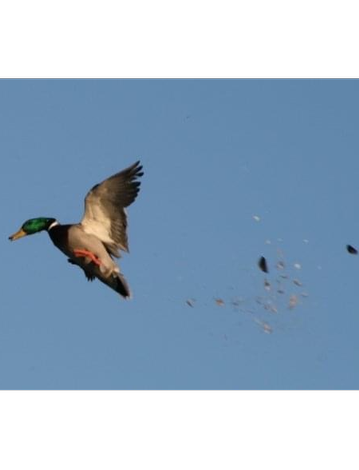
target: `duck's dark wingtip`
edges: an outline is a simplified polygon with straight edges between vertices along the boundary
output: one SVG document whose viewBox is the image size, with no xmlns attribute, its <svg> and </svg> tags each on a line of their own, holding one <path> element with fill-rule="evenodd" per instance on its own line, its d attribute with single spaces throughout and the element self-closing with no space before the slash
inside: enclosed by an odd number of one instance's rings
<svg viewBox="0 0 359 470">
<path fill-rule="evenodd" d="M 136 161 L 132 167 L 132 168 L 134 171 L 134 176 L 137 177 L 142 177 L 144 175 L 143 166 L 140 160 Z"/>
</svg>

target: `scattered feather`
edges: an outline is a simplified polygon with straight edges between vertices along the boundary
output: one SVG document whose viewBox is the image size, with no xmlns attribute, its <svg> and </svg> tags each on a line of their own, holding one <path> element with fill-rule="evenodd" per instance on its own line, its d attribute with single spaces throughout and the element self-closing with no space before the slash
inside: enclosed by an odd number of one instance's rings
<svg viewBox="0 0 359 470">
<path fill-rule="evenodd" d="M 265 333 L 269 334 L 273 333 L 273 329 L 268 323 L 263 321 L 256 318 L 254 320 L 262 329 Z"/>
<path fill-rule="evenodd" d="M 288 308 L 291 309 L 293 309 L 297 306 L 298 302 L 298 297 L 294 294 L 293 294 L 290 296 Z"/>
<path fill-rule="evenodd" d="M 278 309 L 276 305 L 271 301 L 269 299 L 269 301 L 263 304 L 264 309 L 272 313 L 278 313 Z"/>
<path fill-rule="evenodd" d="M 262 255 L 258 262 L 258 265 L 261 270 L 266 273 L 270 272 L 268 270 L 267 262 L 266 260 Z"/>
<path fill-rule="evenodd" d="M 266 279 L 264 281 L 264 288 L 268 291 L 270 291 L 271 287 L 271 286 L 270 282 Z"/>
<path fill-rule="evenodd" d="M 244 301 L 244 299 L 240 298 L 236 298 L 231 300 L 231 304 L 235 307 L 239 307 Z"/>
<path fill-rule="evenodd" d="M 357 255 L 358 254 L 358 250 L 351 245 L 347 245 L 346 247 L 348 252 L 351 254 Z"/>
<path fill-rule="evenodd" d="M 277 262 L 276 266 L 278 270 L 283 270 L 285 267 L 285 263 L 282 261 L 278 261 L 278 264 Z"/>
</svg>

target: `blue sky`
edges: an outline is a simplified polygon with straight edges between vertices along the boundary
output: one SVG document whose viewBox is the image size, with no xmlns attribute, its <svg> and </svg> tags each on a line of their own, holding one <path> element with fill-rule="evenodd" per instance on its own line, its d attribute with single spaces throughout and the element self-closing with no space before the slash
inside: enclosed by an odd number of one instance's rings
<svg viewBox="0 0 359 470">
<path fill-rule="evenodd" d="M 359 318 L 357 304 L 359 259 L 344 250 L 347 243 L 358 247 L 357 201 L 359 81 L 241 80 L 197 80 L 59 81 L 0 81 L 0 125 L 2 225 L 1 250 L 4 261 L 0 323 L 0 389 L 298 389 L 359 388 L 359 375 L 357 370 Z M 64 223 L 77 222 L 82 218 L 84 196 L 93 185 L 141 158 L 145 173 L 139 197 L 129 209 L 129 239 L 131 252 L 119 261 L 135 297 L 127 303 L 99 282 L 89 284 L 78 268 L 70 266 L 45 233 L 10 243 L 7 239 L 28 217 L 54 216 Z M 271 270 L 267 275 L 260 271 L 256 263 L 263 254 Z"/>
</svg>

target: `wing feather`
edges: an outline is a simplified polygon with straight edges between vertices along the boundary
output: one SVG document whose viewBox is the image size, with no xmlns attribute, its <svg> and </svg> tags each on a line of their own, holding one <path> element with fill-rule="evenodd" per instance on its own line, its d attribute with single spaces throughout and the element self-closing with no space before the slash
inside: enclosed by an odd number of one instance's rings
<svg viewBox="0 0 359 470">
<path fill-rule="evenodd" d="M 85 232 L 94 235 L 103 242 L 110 254 L 117 257 L 121 256 L 119 250 L 129 252 L 127 232 L 127 216 L 125 208 L 132 204 L 138 195 L 140 187 L 140 182 L 136 179 L 143 176 L 142 167 L 138 160 L 136 163 L 124 170 L 110 177 L 99 184 L 95 185 L 87 194 L 85 200 L 85 212 L 81 224 Z"/>
</svg>

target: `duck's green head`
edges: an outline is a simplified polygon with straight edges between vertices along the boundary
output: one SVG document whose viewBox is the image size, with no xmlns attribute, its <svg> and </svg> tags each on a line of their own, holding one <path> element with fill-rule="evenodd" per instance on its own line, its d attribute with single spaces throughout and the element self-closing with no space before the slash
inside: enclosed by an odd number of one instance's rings
<svg viewBox="0 0 359 470">
<path fill-rule="evenodd" d="M 12 241 L 16 240 L 25 236 L 34 234 L 44 230 L 48 230 L 52 224 L 57 223 L 56 219 L 52 218 L 44 217 L 38 217 L 40 218 L 35 218 L 27 220 L 22 226 L 19 231 L 9 237 L 10 240 Z"/>
</svg>

